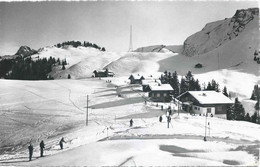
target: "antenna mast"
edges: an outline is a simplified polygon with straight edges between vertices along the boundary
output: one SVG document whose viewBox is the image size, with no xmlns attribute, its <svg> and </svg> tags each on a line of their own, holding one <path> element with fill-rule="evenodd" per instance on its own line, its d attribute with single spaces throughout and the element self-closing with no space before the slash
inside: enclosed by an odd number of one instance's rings
<svg viewBox="0 0 260 167">
<path fill-rule="evenodd" d="M 130 27 L 130 41 L 129 48 L 128 52 L 132 52 L 133 50 L 132 37 L 132 24 Z"/>
</svg>

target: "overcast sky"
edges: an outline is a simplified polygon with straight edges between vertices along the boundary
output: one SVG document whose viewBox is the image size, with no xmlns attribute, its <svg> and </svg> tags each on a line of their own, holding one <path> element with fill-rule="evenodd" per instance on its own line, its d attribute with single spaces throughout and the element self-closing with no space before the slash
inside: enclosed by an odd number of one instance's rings
<svg viewBox="0 0 260 167">
<path fill-rule="evenodd" d="M 139 47 L 159 44 L 170 45 L 182 44 L 187 37 L 203 28 L 207 23 L 234 16 L 237 9 L 246 9 L 252 7 L 258 7 L 258 1 L 224 1 L 220 2 L 190 1 L 183 2 L 179 1 L 135 2 L 118 2 L 114 1 L 110 2 L 88 2 L 0 2 L 0 55 L 10 54 L 14 54 L 20 46 L 25 45 L 35 49 L 46 46 L 51 46 L 60 42 L 72 40 L 87 41 L 98 44 L 100 46 L 104 47 L 109 51 L 127 51 L 129 47 L 129 43 L 130 25 L 132 25 L 133 37 L 133 48 L 135 49 Z"/>
</svg>

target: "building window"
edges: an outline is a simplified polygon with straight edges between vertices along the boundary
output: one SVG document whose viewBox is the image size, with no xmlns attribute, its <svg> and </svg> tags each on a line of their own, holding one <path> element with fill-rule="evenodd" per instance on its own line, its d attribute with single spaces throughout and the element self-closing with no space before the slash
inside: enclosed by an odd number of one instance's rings
<svg viewBox="0 0 260 167">
<path fill-rule="evenodd" d="M 216 109 L 218 111 L 222 111 L 222 106 L 217 106 Z"/>
<path fill-rule="evenodd" d="M 198 107 L 198 111 L 200 111 L 200 107 Z"/>
<path fill-rule="evenodd" d="M 167 97 L 167 93 L 164 93 L 163 96 L 166 97 Z"/>
<path fill-rule="evenodd" d="M 157 93 L 157 97 L 160 97 L 160 93 Z"/>
<path fill-rule="evenodd" d="M 211 113 L 211 108 L 207 108 L 207 113 Z"/>
<path fill-rule="evenodd" d="M 197 107 L 194 107 L 195 110 L 197 110 Z"/>
</svg>

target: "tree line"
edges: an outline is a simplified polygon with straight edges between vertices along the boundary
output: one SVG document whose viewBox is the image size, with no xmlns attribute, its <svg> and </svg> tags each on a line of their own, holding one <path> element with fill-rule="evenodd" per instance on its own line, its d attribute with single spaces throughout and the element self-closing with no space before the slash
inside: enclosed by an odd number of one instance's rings
<svg viewBox="0 0 260 167">
<path fill-rule="evenodd" d="M 76 48 L 80 46 L 86 47 L 90 47 L 95 48 L 102 51 L 106 51 L 107 50 L 103 47 L 98 46 L 97 44 L 84 41 L 82 44 L 80 41 L 66 41 L 68 42 L 59 43 L 53 46 L 56 46 L 58 48 L 65 47 L 63 46 L 70 45 Z"/>
<path fill-rule="evenodd" d="M 57 61 L 56 59 L 51 57 L 47 59 L 48 58 L 45 58 L 34 60 L 33 61 L 31 57 L 22 58 L 24 57 L 18 56 L 18 57 L 9 61 L 8 66 L 5 70 L 7 72 L 1 76 L 7 79 L 31 80 L 44 80 L 53 79 L 52 77 L 48 75 L 52 70 L 53 66 L 57 65 L 55 64 L 60 64 L 60 60 L 58 59 Z M 1 64 L 2 62 L 2 61 L 0 62 Z"/>
<path fill-rule="evenodd" d="M 220 92 L 219 85 L 214 79 L 210 82 L 209 81 L 206 87 L 204 84 L 203 88 L 200 84 L 198 79 L 195 79 L 191 71 L 188 71 L 186 75 L 180 79 L 182 80 L 180 81 L 179 81 L 177 72 L 176 71 L 172 73 L 170 72 L 165 71 L 164 74 L 161 75 L 160 79 L 163 85 L 164 84 L 170 84 L 174 90 L 173 95 L 175 98 L 183 93 L 184 93 L 187 91 L 194 91 L 209 90 L 213 90 L 219 92 Z M 229 96 L 227 92 L 227 88 L 225 87 L 224 86 L 223 93 L 224 95 Z"/>
</svg>

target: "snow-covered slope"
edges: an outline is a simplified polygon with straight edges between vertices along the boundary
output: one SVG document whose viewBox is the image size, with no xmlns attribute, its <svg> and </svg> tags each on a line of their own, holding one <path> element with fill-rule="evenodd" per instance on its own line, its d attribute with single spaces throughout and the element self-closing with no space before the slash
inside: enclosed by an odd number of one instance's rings
<svg viewBox="0 0 260 167">
<path fill-rule="evenodd" d="M 251 41 L 254 41 L 259 38 L 259 30 L 254 29 L 254 27 L 258 27 L 259 13 L 259 8 L 251 8 L 246 10 L 237 10 L 236 14 L 231 18 L 210 23 L 209 23 L 200 31 L 192 35 L 185 40 L 183 53 L 188 56 L 200 55 L 208 52 L 213 50 L 218 47 L 240 36 L 246 29 L 246 33 L 252 38 Z M 253 27 L 248 25 L 253 21 L 256 25 Z M 251 49 L 255 49 L 259 46 L 256 43 Z"/>
<path fill-rule="evenodd" d="M 136 52 L 153 52 L 166 53 L 170 52 L 177 53 L 181 53 L 182 51 L 182 45 L 171 45 L 167 46 L 163 45 L 152 45 L 154 46 L 149 46 L 137 48 L 135 51 Z"/>
<path fill-rule="evenodd" d="M 161 103 L 156 107 L 156 103 L 150 102 L 144 103 L 144 95 L 136 85 L 129 85 L 123 82 L 123 78 L 113 77 L 110 83 L 94 78 L 78 80 L 29 81 L 1 80 L 0 85 L 0 108 L 2 108 L 0 120 L 0 166 L 126 166 L 223 166 L 230 165 L 257 166 L 259 154 L 259 137 L 260 129 L 259 125 L 242 121 L 231 121 L 214 117 L 206 117 L 210 125 L 207 129 L 207 142 L 202 141 L 205 134 L 205 116 L 193 116 L 186 113 L 173 113 L 172 120 L 169 128 L 167 129 L 166 110 L 161 111 L 161 105 L 177 108 L 173 103 Z M 30 140 L 34 146 L 34 151 L 32 161 L 28 162 L 28 151 L 27 147 Z M 87 93 L 89 95 L 88 126 L 85 126 Z M 45 143 L 44 157 L 39 157 L 40 153 L 39 144 L 42 139 Z M 61 137 L 65 137 L 64 149 L 60 150 L 58 143 Z M 132 117 L 134 121 L 133 127 L 129 127 L 129 121 Z M 160 115 L 164 116 L 162 122 L 157 121 Z M 118 94 L 123 95 L 118 98 Z"/>
<path fill-rule="evenodd" d="M 177 54 L 171 53 L 144 53 L 132 52 L 128 52 L 130 53 L 126 53 L 122 54 L 125 55 L 119 58 L 119 59 L 111 63 L 107 66 L 104 68 L 107 68 L 113 71 L 117 74 L 122 76 L 123 75 L 129 75 L 132 73 L 151 73 L 158 72 L 160 68 L 160 64 L 158 63 L 159 61 L 175 55 Z"/>
<path fill-rule="evenodd" d="M 53 57 L 57 59 L 59 58 L 61 61 L 66 59 L 67 64 L 65 70 L 61 70 L 62 66 L 55 67 L 51 73 L 49 74 L 52 76 L 56 79 L 67 78 L 68 74 L 70 74 L 72 78 L 83 78 L 90 77 L 93 75 L 93 71 L 99 69 L 103 69 L 106 65 L 119 58 L 120 54 L 112 52 L 103 52 L 99 50 L 93 48 L 87 47 L 81 47 L 75 48 L 71 46 L 69 46 L 65 48 L 49 47 L 43 48 L 39 53 L 32 56 L 34 58 L 41 58 L 45 57 L 46 58 Z"/>
</svg>

